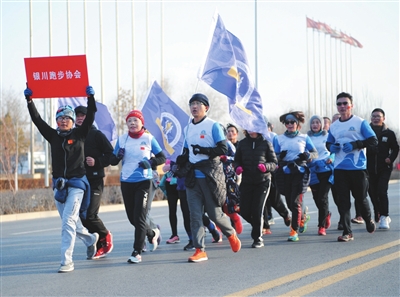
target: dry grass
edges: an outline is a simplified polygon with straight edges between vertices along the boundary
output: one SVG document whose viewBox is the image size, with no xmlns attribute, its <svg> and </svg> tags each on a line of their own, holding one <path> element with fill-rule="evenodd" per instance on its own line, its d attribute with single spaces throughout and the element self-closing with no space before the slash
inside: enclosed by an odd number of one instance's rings
<svg viewBox="0 0 400 297">
<path fill-rule="evenodd" d="M 1 191 L 0 194 L 1 198 L 0 215 L 32 212 L 39 211 L 57 210 L 54 201 L 53 192 L 51 188 L 37 188 L 39 189 L 21 190 L 14 194 L 12 191 Z M 120 186 L 105 186 L 102 198 L 101 205 L 118 204 L 122 204 L 123 202 Z M 164 199 L 164 196 L 161 190 L 157 189 L 154 201 Z"/>
</svg>

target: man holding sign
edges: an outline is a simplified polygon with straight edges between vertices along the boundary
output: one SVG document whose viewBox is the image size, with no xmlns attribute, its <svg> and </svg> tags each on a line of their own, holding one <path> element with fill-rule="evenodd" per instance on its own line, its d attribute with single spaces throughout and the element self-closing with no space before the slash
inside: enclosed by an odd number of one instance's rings
<svg viewBox="0 0 400 297">
<path fill-rule="evenodd" d="M 32 120 L 42 135 L 51 145 L 52 167 L 53 183 L 55 202 L 62 221 L 61 264 L 58 272 L 62 273 L 73 271 L 74 267 L 72 256 L 77 234 L 87 247 L 87 257 L 91 258 L 96 254 L 97 250 L 96 246 L 99 239 L 99 233 L 90 234 L 86 228 L 79 226 L 79 217 L 85 219 L 87 208 L 90 202 L 90 186 L 86 177 L 84 147 L 85 140 L 93 123 L 96 110 L 93 87 L 87 86 L 86 91 L 88 100 L 88 104 L 86 117 L 80 127 L 72 128 L 76 118 L 75 112 L 69 105 L 59 107 L 56 113 L 57 128 L 55 130 L 45 122 L 39 114 L 32 100 L 33 92 L 31 89 L 27 88 L 24 92 L 30 116 Z"/>
</svg>

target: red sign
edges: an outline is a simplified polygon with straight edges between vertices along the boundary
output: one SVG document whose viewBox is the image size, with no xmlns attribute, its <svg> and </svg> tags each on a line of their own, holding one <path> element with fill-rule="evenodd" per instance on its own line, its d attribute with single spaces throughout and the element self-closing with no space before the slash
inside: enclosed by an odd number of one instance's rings
<svg viewBox="0 0 400 297">
<path fill-rule="evenodd" d="M 86 55 L 77 55 L 75 56 L 41 57 L 31 58 L 25 58 L 25 67 L 28 86 L 33 92 L 32 98 L 43 98 L 66 97 L 86 97 L 86 88 L 89 84 L 88 81 L 88 77 L 86 59 Z"/>
</svg>

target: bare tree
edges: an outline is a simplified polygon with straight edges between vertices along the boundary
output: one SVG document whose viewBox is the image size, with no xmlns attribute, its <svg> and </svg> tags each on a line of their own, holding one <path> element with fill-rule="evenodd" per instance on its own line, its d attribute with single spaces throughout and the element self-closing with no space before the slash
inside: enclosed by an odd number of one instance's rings
<svg viewBox="0 0 400 297">
<path fill-rule="evenodd" d="M 15 193 L 15 177 L 18 170 L 18 166 L 21 161 L 18 157 L 27 152 L 29 148 L 29 142 L 24 131 L 24 128 L 27 122 L 23 115 L 24 114 L 21 110 L 21 98 L 11 91 L 6 92 L 2 92 L 2 98 L 3 100 L 1 108 L 0 125 L 0 157 L 1 171 L 5 176 L 9 184 L 10 189 Z"/>
</svg>

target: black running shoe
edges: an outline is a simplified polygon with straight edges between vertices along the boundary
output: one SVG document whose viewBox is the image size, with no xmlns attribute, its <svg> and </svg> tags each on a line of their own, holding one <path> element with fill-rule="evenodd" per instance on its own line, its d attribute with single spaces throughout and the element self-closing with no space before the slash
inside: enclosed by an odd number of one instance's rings
<svg viewBox="0 0 400 297">
<path fill-rule="evenodd" d="M 368 222 L 366 222 L 366 228 L 369 233 L 374 233 L 376 229 L 376 225 L 375 223 L 372 219 Z"/>
<path fill-rule="evenodd" d="M 185 251 L 194 250 L 195 248 L 193 244 L 193 241 L 191 240 L 190 239 L 188 243 L 184 248 Z"/>
</svg>

